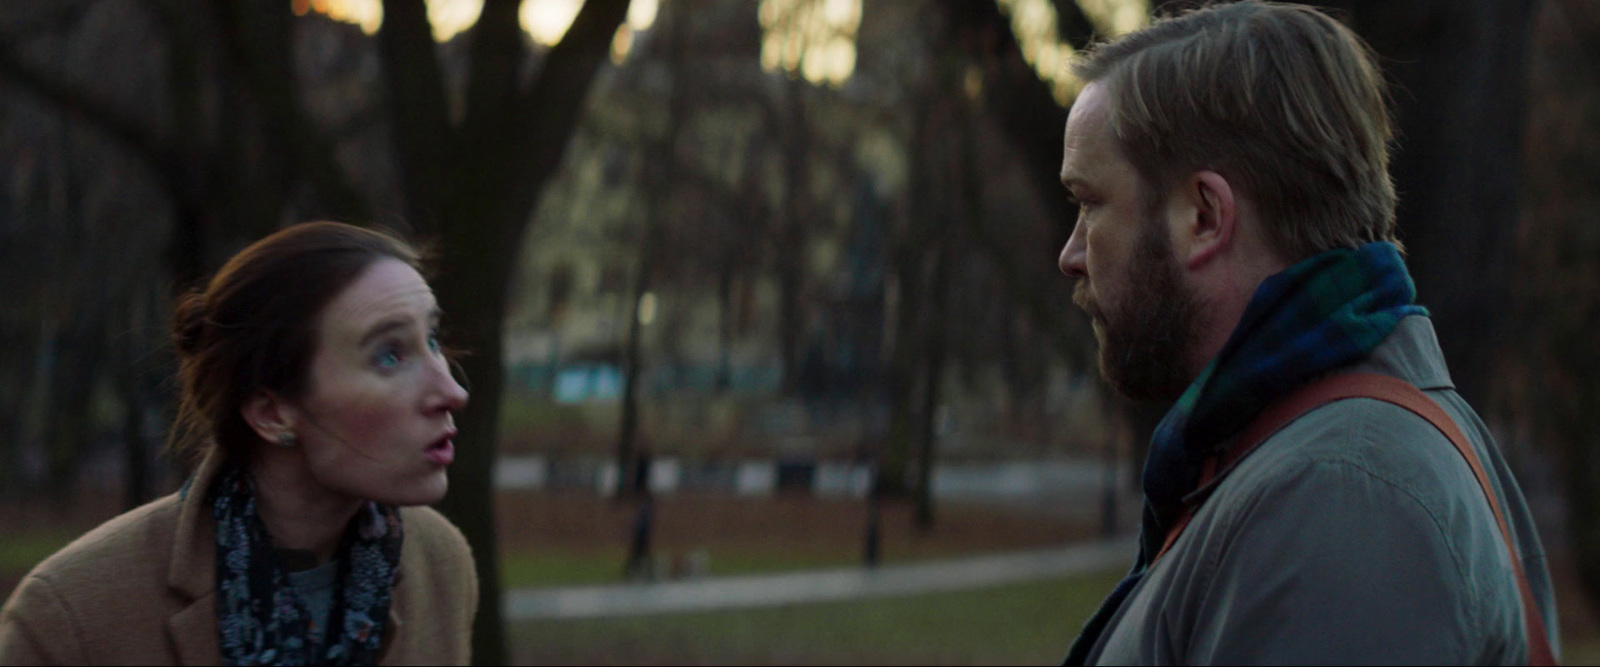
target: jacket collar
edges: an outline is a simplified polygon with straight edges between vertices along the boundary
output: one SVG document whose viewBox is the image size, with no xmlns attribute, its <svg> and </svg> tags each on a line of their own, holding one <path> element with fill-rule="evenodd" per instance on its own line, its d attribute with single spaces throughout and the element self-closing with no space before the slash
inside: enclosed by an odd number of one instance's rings
<svg viewBox="0 0 1600 667">
<path fill-rule="evenodd" d="M 1424 391 L 1450 389 L 1454 387 L 1430 317 L 1410 316 L 1402 319 L 1393 332 L 1365 359 L 1346 370 L 1350 372 L 1368 372 L 1392 376 L 1406 381 Z"/>
<path fill-rule="evenodd" d="M 1333 374 L 1354 373 L 1374 373 L 1402 379 L 1423 391 L 1454 389 L 1454 385 L 1449 373 L 1430 318 L 1416 315 L 1403 318 L 1387 338 L 1366 358 L 1354 364 L 1335 370 Z M 1206 499 L 1241 462 L 1241 458 L 1214 474 L 1209 481 L 1183 497 L 1183 504 L 1195 508 Z M 1225 441 L 1223 449 L 1230 449 L 1236 446 L 1245 429 L 1240 430 Z"/>
<path fill-rule="evenodd" d="M 179 496 L 179 512 L 167 579 L 168 586 L 192 602 L 215 592 L 215 524 L 208 501 L 210 487 L 219 473 L 225 456 L 220 452 L 214 450 L 203 459 L 195 474 L 186 484 Z"/>
<path fill-rule="evenodd" d="M 180 492 L 177 523 L 167 577 L 168 586 L 189 604 L 168 619 L 167 628 L 180 665 L 216 664 L 221 654 L 218 644 L 215 598 L 215 526 L 208 500 L 210 487 L 221 469 L 224 455 L 214 450 L 205 457 L 195 473 Z"/>
<path fill-rule="evenodd" d="M 204 459 L 179 495 L 179 513 L 167 578 L 168 586 L 190 602 L 186 607 L 168 619 L 167 627 L 180 663 L 186 665 L 215 664 L 220 657 L 215 592 L 216 529 L 209 500 L 210 488 L 220 473 L 226 455 L 214 449 Z M 382 662 L 402 631 L 401 609 L 405 602 L 403 582 L 407 567 L 402 549 L 401 565 L 396 573 L 387 629 L 378 653 L 378 660 Z"/>
</svg>

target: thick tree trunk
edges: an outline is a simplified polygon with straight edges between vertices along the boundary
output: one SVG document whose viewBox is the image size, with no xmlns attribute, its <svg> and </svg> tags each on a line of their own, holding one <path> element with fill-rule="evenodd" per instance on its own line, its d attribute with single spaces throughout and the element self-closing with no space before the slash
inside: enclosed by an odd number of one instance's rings
<svg viewBox="0 0 1600 667">
<path fill-rule="evenodd" d="M 423 0 L 384 0 L 385 20 L 378 38 L 410 223 L 440 239 L 444 258 L 435 288 L 448 319 L 449 339 L 470 350 L 462 365 L 471 383 L 472 404 L 459 420 L 460 438 L 451 492 L 440 507 L 463 531 L 473 549 L 480 583 L 480 603 L 473 636 L 473 660 L 479 664 L 503 664 L 507 656 L 502 614 L 492 470 L 497 451 L 498 416 L 503 386 L 502 352 L 508 277 L 513 275 L 523 237 L 546 186 L 559 167 L 592 82 L 627 11 L 628 0 L 587 0 L 562 41 L 545 54 L 540 72 L 529 87 L 518 86 L 521 62 L 527 57 L 517 23 L 520 0 L 491 0 L 479 16 L 467 86 L 466 125 L 450 126 L 443 78 Z"/>
<path fill-rule="evenodd" d="M 1398 214 L 1400 236 L 1409 249 L 1409 262 L 1421 302 L 1430 308 L 1457 390 L 1476 406 L 1483 406 L 1490 389 L 1492 364 L 1504 339 L 1519 185 L 1518 180 L 1527 93 L 1525 58 L 1531 36 L 1534 0 L 1471 0 L 1456 2 L 1437 0 L 1354 0 L 1325 3 L 1346 10 L 1354 27 L 1382 57 L 1386 73 L 1396 85 L 1395 101 L 1400 141 L 1391 167 L 1400 195 Z"/>
<path fill-rule="evenodd" d="M 507 656 L 502 613 L 499 558 L 497 545 L 493 465 L 497 455 L 499 414 L 503 389 L 502 340 L 507 282 L 502 277 L 513 274 L 517 254 L 498 241 L 502 229 L 488 222 L 494 218 L 462 211 L 448 224 L 436 293 L 441 306 L 448 314 L 444 325 L 449 342 L 466 350 L 460 364 L 471 401 L 458 420 L 457 457 L 451 471 L 451 488 L 439 508 L 456 525 L 472 546 L 479 583 L 479 607 L 473 631 L 473 659 L 476 664 L 505 664 Z"/>
</svg>

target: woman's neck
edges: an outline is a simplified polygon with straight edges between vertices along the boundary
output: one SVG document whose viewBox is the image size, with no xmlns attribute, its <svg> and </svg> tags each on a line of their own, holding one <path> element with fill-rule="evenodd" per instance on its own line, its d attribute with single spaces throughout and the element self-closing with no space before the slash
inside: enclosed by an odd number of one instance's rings
<svg viewBox="0 0 1600 667">
<path fill-rule="evenodd" d="M 362 500 L 330 491 L 313 477 L 300 450 L 264 449 L 251 459 L 249 471 L 256 483 L 258 512 L 277 549 L 307 552 L 315 556 L 316 563 L 327 562 L 334 554 L 349 522 L 360 508 Z"/>
</svg>

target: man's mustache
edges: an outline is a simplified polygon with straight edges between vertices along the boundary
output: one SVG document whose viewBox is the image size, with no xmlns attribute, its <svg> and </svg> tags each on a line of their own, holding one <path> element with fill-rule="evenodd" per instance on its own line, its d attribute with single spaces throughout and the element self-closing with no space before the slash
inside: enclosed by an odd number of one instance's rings
<svg viewBox="0 0 1600 667">
<path fill-rule="evenodd" d="M 1073 303 L 1086 313 L 1093 320 L 1103 321 L 1103 317 L 1098 305 L 1091 295 L 1089 282 L 1087 278 L 1081 278 L 1074 287 L 1072 297 Z"/>
</svg>

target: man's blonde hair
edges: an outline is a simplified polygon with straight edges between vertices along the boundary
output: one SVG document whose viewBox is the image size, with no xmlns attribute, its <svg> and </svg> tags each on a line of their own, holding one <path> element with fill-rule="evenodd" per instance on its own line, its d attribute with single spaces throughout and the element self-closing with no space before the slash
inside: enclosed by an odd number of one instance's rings
<svg viewBox="0 0 1600 667">
<path fill-rule="evenodd" d="M 1269 240 L 1283 257 L 1292 262 L 1325 250 L 1379 240 L 1394 241 L 1396 194 L 1387 166 L 1394 130 L 1388 111 L 1383 77 L 1368 46 L 1346 26 L 1314 9 L 1305 6 L 1250 1 L 1199 9 L 1160 20 L 1147 28 L 1092 48 L 1072 64 L 1079 79 L 1104 85 L 1111 99 L 1112 129 L 1124 153 L 1159 199 L 1179 179 L 1197 170 L 1216 170 L 1258 204 Z"/>
</svg>

